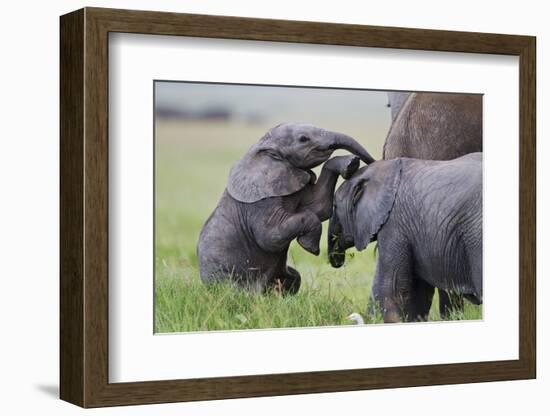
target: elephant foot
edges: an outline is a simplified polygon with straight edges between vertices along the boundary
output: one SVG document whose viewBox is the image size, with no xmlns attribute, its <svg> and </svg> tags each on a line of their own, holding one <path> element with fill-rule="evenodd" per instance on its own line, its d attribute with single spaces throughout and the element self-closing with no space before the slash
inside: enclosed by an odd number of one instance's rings
<svg viewBox="0 0 550 416">
<path fill-rule="evenodd" d="M 301 275 L 293 268 L 287 265 L 287 273 L 284 277 L 280 278 L 276 278 L 274 282 L 273 287 L 274 292 L 279 294 L 283 296 L 289 295 L 293 295 L 297 293 L 301 285 Z"/>
<path fill-rule="evenodd" d="M 302 235 L 297 238 L 299 245 L 307 251 L 317 256 L 320 254 L 320 248 L 319 246 L 322 230 L 320 223 L 319 226 L 307 233 Z"/>
<path fill-rule="evenodd" d="M 360 160 L 358 157 L 354 156 L 347 156 L 348 159 L 344 165 L 343 169 L 340 170 L 340 175 L 345 179 L 349 179 L 358 169 L 360 164 Z"/>
<path fill-rule="evenodd" d="M 360 164 L 360 160 L 358 157 L 351 155 L 345 156 L 336 156 L 332 158 L 326 162 L 326 167 L 333 171 L 338 173 L 345 179 L 349 179 L 358 169 Z"/>
<path fill-rule="evenodd" d="M 297 293 L 301 285 L 301 277 L 297 270 L 287 265 L 287 274 L 283 282 L 283 295 L 293 295 Z"/>
<path fill-rule="evenodd" d="M 393 311 L 385 311 L 383 315 L 384 321 L 384 323 L 398 323 L 403 322 L 403 320 L 401 314 L 396 311 L 391 310 Z"/>
</svg>

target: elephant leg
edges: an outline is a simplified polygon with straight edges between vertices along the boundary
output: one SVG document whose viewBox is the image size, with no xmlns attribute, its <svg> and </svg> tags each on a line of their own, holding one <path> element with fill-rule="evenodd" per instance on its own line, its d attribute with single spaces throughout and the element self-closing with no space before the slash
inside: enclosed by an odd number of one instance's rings
<svg viewBox="0 0 550 416">
<path fill-rule="evenodd" d="M 392 323 L 413 320 L 411 314 L 411 310 L 414 310 L 413 305 L 413 296 L 414 292 L 412 271 L 410 253 L 406 244 L 395 241 L 388 243 L 379 241 L 379 255 L 375 277 L 372 290 L 373 298 L 380 307 L 385 323 Z"/>
<path fill-rule="evenodd" d="M 314 213 L 313 215 L 318 222 L 318 223 L 313 220 L 311 226 L 307 228 L 305 228 L 303 232 L 297 236 L 297 242 L 307 251 L 315 255 L 319 255 L 320 251 L 320 242 L 322 231 L 322 226 L 320 221 Z"/>
<path fill-rule="evenodd" d="M 301 277 L 297 270 L 287 265 L 287 274 L 285 278 L 282 283 L 282 291 L 283 295 L 289 294 L 292 295 L 297 293 L 300 287 L 301 283 Z"/>
<path fill-rule="evenodd" d="M 473 245 L 469 247 L 469 255 L 471 268 L 472 282 L 474 287 L 473 302 L 475 304 L 481 304 L 483 299 L 483 287 L 482 280 L 483 276 L 482 257 L 482 247 L 480 242 L 478 245 Z"/>
<path fill-rule="evenodd" d="M 283 220 L 274 225 L 267 225 L 264 223 L 254 225 L 253 233 L 256 241 L 263 250 L 274 253 L 286 252 L 291 241 L 296 238 L 299 244 L 306 250 L 316 255 L 320 253 L 319 245 L 322 229 L 321 221 L 315 214 L 309 211 L 305 211 L 289 215 Z"/>
<path fill-rule="evenodd" d="M 415 279 L 411 300 L 411 307 L 409 314 L 412 321 L 428 321 L 430 311 L 433 299 L 434 291 L 435 290 L 433 286 L 421 279 Z"/>
<path fill-rule="evenodd" d="M 298 208 L 299 211 L 307 210 L 316 214 L 320 221 L 324 221 L 330 218 L 332 214 L 334 192 L 339 175 L 346 179 L 352 176 L 357 170 L 359 166 L 359 158 L 355 156 L 338 156 L 328 160 L 323 166 L 321 173 L 316 183 L 307 190 Z"/>
<path fill-rule="evenodd" d="M 285 272 L 282 276 L 276 277 L 272 280 L 270 285 L 265 288 L 264 293 L 272 290 L 276 293 L 283 295 L 293 295 L 297 293 L 300 287 L 301 283 L 301 277 L 298 271 L 293 268 L 289 266 L 285 266 Z"/>
<path fill-rule="evenodd" d="M 397 294 L 390 290 L 380 281 L 381 279 L 377 276 L 373 285 L 373 299 L 377 307 L 380 311 L 383 317 L 384 323 L 396 323 L 404 321 L 406 316 L 405 310 L 407 305 L 403 301 Z"/>
<path fill-rule="evenodd" d="M 457 293 L 449 292 L 439 289 L 438 288 L 439 298 L 439 307 L 440 315 L 441 319 L 449 319 L 452 315 L 452 311 L 463 312 L 464 310 L 464 301 L 463 296 Z"/>
</svg>

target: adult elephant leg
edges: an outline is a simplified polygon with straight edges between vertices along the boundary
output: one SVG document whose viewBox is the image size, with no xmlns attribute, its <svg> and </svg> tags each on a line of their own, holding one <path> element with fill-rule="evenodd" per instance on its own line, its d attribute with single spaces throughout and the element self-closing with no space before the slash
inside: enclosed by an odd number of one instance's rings
<svg viewBox="0 0 550 416">
<path fill-rule="evenodd" d="M 460 312 L 464 312 L 464 301 L 463 296 L 457 293 L 449 292 L 439 289 L 438 288 L 439 298 L 439 307 L 440 315 L 441 319 L 449 319 L 452 315 L 452 311 Z"/>
<path fill-rule="evenodd" d="M 330 218 L 332 214 L 334 192 L 339 175 L 348 180 L 358 169 L 360 162 L 358 157 L 354 156 L 337 156 L 330 159 L 323 165 L 321 173 L 316 183 L 304 192 L 304 196 L 298 208 L 299 211 L 306 210 L 315 213 L 321 222 Z"/>
</svg>

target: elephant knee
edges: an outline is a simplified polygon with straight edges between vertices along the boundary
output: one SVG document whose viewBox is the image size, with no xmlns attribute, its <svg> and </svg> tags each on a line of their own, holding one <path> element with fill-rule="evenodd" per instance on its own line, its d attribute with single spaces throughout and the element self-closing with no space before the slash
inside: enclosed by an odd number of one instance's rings
<svg viewBox="0 0 550 416">
<path fill-rule="evenodd" d="M 319 218 L 322 220 L 326 220 L 332 217 L 333 211 L 333 206 L 330 204 L 327 205 L 322 207 L 318 213 Z"/>
<path fill-rule="evenodd" d="M 259 246 L 265 251 L 278 253 L 283 251 L 287 249 L 290 239 L 284 237 L 282 233 L 277 230 L 272 230 L 269 232 L 263 233 L 256 236 L 256 241 Z"/>
</svg>

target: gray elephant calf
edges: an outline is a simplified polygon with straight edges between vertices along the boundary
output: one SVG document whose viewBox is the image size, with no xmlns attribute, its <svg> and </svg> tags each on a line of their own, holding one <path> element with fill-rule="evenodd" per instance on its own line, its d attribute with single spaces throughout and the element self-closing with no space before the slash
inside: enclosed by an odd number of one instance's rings
<svg viewBox="0 0 550 416">
<path fill-rule="evenodd" d="M 434 288 L 460 293 L 476 305 L 482 303 L 482 153 L 473 153 L 450 161 L 433 161 L 404 158 L 380 161 L 361 169 L 338 189 L 334 198 L 335 212 L 329 224 L 329 260 L 334 267 L 340 267 L 344 262 L 346 249 L 353 246 L 362 251 L 373 240 L 378 240 L 378 260 L 372 292 L 383 313 L 385 322 L 426 320 L 431 306 Z"/>
<path fill-rule="evenodd" d="M 197 249 L 201 279 L 206 283 L 224 280 L 235 281 L 244 287 L 262 292 L 277 286 L 283 293 L 294 293 L 300 288 L 300 274 L 286 264 L 289 244 L 296 238 L 301 247 L 318 256 L 322 222 L 331 216 L 334 190 L 339 175 L 347 179 L 359 168 L 359 158 L 368 164 L 374 161 L 365 149 L 349 136 L 302 124 L 283 124 L 273 128 L 240 159 L 231 169 L 227 187 L 214 211 L 201 230 Z M 345 149 L 360 157 L 340 156 L 328 160 L 335 149 Z M 325 161 L 318 181 L 311 169 L 318 166 Z"/>
</svg>

